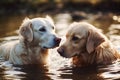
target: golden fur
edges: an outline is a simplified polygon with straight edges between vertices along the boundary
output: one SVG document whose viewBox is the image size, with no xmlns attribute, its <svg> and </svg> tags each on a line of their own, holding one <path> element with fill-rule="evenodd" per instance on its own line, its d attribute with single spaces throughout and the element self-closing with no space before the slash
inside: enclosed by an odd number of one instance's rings
<svg viewBox="0 0 120 80">
<path fill-rule="evenodd" d="M 73 58 L 73 64 L 80 66 L 86 66 L 94 64 L 111 64 L 111 63 L 119 58 L 120 58 L 120 54 L 118 52 L 113 46 L 109 40 L 104 36 L 100 30 L 96 28 L 92 25 L 88 23 L 84 22 L 76 22 L 72 23 L 69 27 L 70 28 L 67 33 L 66 36 L 66 41 L 63 45 L 59 47 L 57 51 L 59 52 L 61 56 L 68 58 Z"/>
</svg>

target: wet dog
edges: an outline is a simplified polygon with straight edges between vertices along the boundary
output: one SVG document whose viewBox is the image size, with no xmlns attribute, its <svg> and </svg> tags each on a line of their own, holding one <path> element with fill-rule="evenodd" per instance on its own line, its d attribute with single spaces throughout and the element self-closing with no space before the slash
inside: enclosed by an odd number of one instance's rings
<svg viewBox="0 0 120 80">
<path fill-rule="evenodd" d="M 109 40 L 105 36 L 101 31 L 92 25 L 86 22 L 76 22 L 72 23 L 69 27 L 70 28 L 67 33 L 66 36 L 66 41 L 63 45 L 58 48 L 58 50 L 57 50 L 60 55 L 67 58 L 71 58 L 72 57 L 73 64 L 80 66 L 86 66 L 95 64 L 99 65 L 97 64 L 103 64 L 103 65 L 107 64 L 111 64 L 111 63 L 119 58 L 120 58 L 120 54 L 118 52 L 113 46 Z"/>
<path fill-rule="evenodd" d="M 4 59 L 4 60 L 8 60 L 10 63 L 19 65 L 28 64 L 44 64 L 46 63 L 46 59 L 48 54 L 48 49 L 54 48 L 58 46 L 59 46 L 60 41 L 62 40 L 56 36 L 54 27 L 55 27 L 52 19 L 48 16 L 45 18 L 32 18 L 34 19 L 25 18 L 23 22 L 20 27 L 19 32 L 19 40 L 7 42 L 7 43 L 1 45 L 0 48 L 0 57 Z"/>
</svg>

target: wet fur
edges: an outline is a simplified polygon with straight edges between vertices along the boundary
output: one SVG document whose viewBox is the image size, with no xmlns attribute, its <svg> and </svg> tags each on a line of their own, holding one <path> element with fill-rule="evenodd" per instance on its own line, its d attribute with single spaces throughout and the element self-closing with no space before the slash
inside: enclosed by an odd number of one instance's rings
<svg viewBox="0 0 120 80">
<path fill-rule="evenodd" d="M 56 35 L 54 31 L 54 25 L 51 18 L 48 16 L 45 18 L 39 18 L 27 19 L 29 18 L 24 19 L 24 20 L 20 27 L 19 32 L 19 40 L 7 42 L 7 43 L 1 45 L 0 48 L 0 58 L 5 59 L 3 60 L 8 61 L 13 64 L 17 65 L 34 64 L 46 64 L 46 60 L 48 55 L 48 49 L 53 48 L 58 46 L 60 41 L 60 38 L 56 37 Z M 56 39 L 56 43 L 55 41 Z"/>
<path fill-rule="evenodd" d="M 71 58 L 72 56 L 72 60 L 73 64 L 77 65 L 78 66 L 86 66 L 96 64 L 96 65 L 100 64 L 104 65 L 113 63 L 116 60 L 120 58 L 120 56 L 119 52 L 115 49 L 111 43 L 100 30 L 96 28 L 92 25 L 88 23 L 84 22 L 76 22 L 72 23 L 69 27 L 71 28 L 68 31 L 67 35 L 66 33 L 66 41 L 63 45 L 58 48 L 58 52 L 59 52 L 61 56 L 68 58 Z M 73 36 L 77 37 L 78 39 L 76 41 L 72 40 Z"/>
</svg>

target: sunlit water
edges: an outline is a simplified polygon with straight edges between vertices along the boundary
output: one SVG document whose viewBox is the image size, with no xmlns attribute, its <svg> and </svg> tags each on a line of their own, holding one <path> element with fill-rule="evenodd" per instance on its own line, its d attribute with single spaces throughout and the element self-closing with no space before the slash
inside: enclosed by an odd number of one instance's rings
<svg viewBox="0 0 120 80">
<path fill-rule="evenodd" d="M 92 66 L 85 68 L 76 67 L 72 65 L 71 64 L 71 59 L 67 59 L 62 57 L 57 53 L 56 49 L 51 49 L 49 53 L 48 62 L 48 64 L 44 66 L 33 65 L 21 66 L 15 66 L 11 64 L 10 64 L 6 61 L 2 61 L 4 60 L 0 59 L 0 80 L 116 80 L 114 79 L 119 80 L 120 78 L 120 62 L 118 61 L 115 63 L 111 65 L 104 66 L 100 66 L 94 67 L 96 66 Z M 64 37 L 70 23 L 74 21 L 82 21 L 86 21 L 91 23 L 101 29 L 104 33 L 112 42 L 119 51 L 120 51 L 120 16 L 110 13 L 105 14 L 101 13 L 93 14 L 87 14 L 83 12 L 80 12 L 79 15 L 73 15 L 68 13 L 63 13 L 52 16 L 55 22 L 56 28 L 56 32 L 58 35 L 58 36 L 62 37 L 62 41 L 61 44 L 64 42 L 65 38 L 66 37 Z M 2 17 L 0 20 L 0 42 L 1 42 L 0 44 L 4 43 L 4 42 L 18 39 L 18 35 L 17 37 L 19 27 L 25 17 L 26 16 L 14 16 L 10 17 Z M 29 15 L 30 18 L 36 17 L 40 16 L 38 14 L 36 15 Z M 85 18 L 79 19 L 80 16 L 81 17 L 81 16 Z M 78 17 L 78 19 L 77 19 L 73 17 L 76 16 Z"/>
</svg>

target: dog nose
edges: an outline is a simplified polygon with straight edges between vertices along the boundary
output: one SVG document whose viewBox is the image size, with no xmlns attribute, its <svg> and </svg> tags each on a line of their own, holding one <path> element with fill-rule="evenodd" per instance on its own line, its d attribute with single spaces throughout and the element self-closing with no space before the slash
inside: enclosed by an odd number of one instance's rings
<svg viewBox="0 0 120 80">
<path fill-rule="evenodd" d="M 57 36 L 54 40 L 57 46 L 59 46 L 60 42 L 61 42 L 61 38 L 57 38 Z"/>
<path fill-rule="evenodd" d="M 64 49 L 61 47 L 57 49 L 57 51 L 61 56 L 65 56 L 63 55 L 64 53 Z"/>
</svg>

